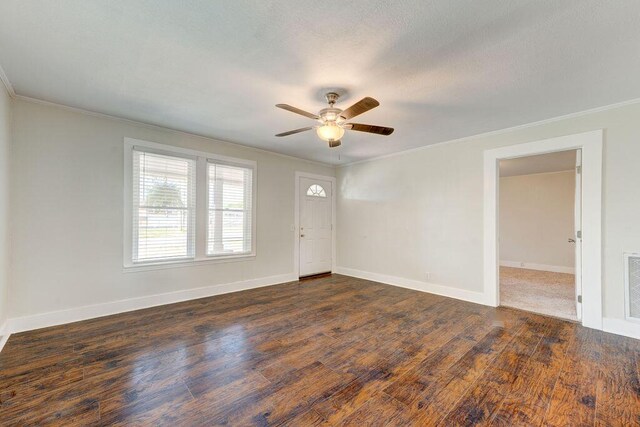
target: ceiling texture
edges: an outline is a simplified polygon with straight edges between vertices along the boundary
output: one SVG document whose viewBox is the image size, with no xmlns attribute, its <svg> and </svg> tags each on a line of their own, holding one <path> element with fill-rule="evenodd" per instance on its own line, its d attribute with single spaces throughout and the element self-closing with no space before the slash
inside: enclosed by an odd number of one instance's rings
<svg viewBox="0 0 640 427">
<path fill-rule="evenodd" d="M 286 1 L 134 0 L 2 0 L 0 7 L 0 63 L 17 94 L 331 164 L 342 164 L 590 109 L 640 97 L 640 1 L 636 0 L 465 0 L 371 0 L 364 2 L 297 0 Z M 381 106 L 358 117 L 356 122 L 394 127 L 397 131 L 388 137 L 347 131 L 340 148 L 331 149 L 312 132 L 276 139 L 276 133 L 314 124 L 308 119 L 273 107 L 284 102 L 315 113 L 325 106 L 323 88 L 344 88 L 348 94 L 336 106 L 343 109 L 366 95 L 379 99 Z"/>
</svg>

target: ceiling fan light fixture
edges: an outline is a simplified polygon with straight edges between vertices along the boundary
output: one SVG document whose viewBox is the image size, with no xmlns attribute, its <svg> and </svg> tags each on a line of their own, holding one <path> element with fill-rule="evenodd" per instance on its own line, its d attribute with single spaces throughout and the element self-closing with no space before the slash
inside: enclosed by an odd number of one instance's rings
<svg viewBox="0 0 640 427">
<path fill-rule="evenodd" d="M 394 128 L 358 123 L 346 123 L 351 119 L 379 106 L 379 101 L 367 96 L 344 110 L 334 107 L 335 104 L 339 97 L 339 94 L 335 92 L 330 92 L 325 95 L 329 106 L 319 111 L 317 115 L 300 109 L 287 104 L 276 104 L 276 107 L 316 120 L 319 124 L 276 134 L 275 137 L 282 137 L 292 135 L 311 130 L 315 128 L 318 137 L 324 141 L 328 142 L 331 148 L 341 145 L 341 139 L 344 135 L 346 130 L 355 131 L 387 136 L 394 132 Z"/>
<path fill-rule="evenodd" d="M 325 141 L 335 141 L 340 140 L 343 136 L 345 132 L 344 128 L 338 125 L 334 122 L 327 122 L 317 128 L 317 133 L 318 137 Z"/>
</svg>

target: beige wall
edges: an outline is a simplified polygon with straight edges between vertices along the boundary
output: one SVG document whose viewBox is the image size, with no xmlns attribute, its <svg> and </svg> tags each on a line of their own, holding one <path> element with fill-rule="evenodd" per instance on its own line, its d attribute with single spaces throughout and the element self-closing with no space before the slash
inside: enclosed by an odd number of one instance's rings
<svg viewBox="0 0 640 427">
<path fill-rule="evenodd" d="M 284 156 L 126 121 L 94 116 L 56 107 L 16 99 L 14 111 L 13 163 L 17 166 L 13 173 L 13 237 L 12 290 L 10 296 L 10 316 L 15 317 L 220 284 L 293 273 L 294 176 L 296 171 L 334 176 L 333 168 Z M 251 260 L 138 272 L 123 272 L 123 137 L 134 138 L 257 161 L 257 256 Z"/>
<path fill-rule="evenodd" d="M 12 112 L 11 110 L 12 102 L 4 86 L 0 83 L 0 330 L 8 316 L 8 296 L 10 273 L 10 248 L 9 231 L 10 205 L 9 201 L 10 189 L 10 148 Z"/>
<path fill-rule="evenodd" d="M 620 319 L 624 317 L 623 251 L 640 251 L 640 192 L 636 191 L 640 178 L 640 169 L 637 164 L 640 157 L 640 103 L 626 106 L 569 118 L 505 132 L 471 138 L 339 168 L 337 172 L 338 183 L 337 220 L 338 227 L 337 264 L 342 267 L 420 281 L 427 281 L 453 288 L 481 292 L 483 288 L 483 152 L 487 149 L 605 128 L 603 187 L 603 293 L 605 317 Z M 427 280 L 426 271 L 432 275 Z"/>
<path fill-rule="evenodd" d="M 567 242 L 574 236 L 574 219 L 575 175 L 574 171 L 562 171 L 564 172 L 544 173 L 499 178 L 499 247 L 500 261 L 510 265 L 524 263 L 523 267 L 538 269 L 556 268 L 549 271 L 561 271 L 570 272 L 575 266 L 575 245 Z"/>
</svg>

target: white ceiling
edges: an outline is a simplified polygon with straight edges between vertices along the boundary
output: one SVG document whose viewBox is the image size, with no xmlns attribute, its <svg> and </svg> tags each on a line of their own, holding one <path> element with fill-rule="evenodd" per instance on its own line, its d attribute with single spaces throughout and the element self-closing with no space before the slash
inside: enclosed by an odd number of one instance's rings
<svg viewBox="0 0 640 427">
<path fill-rule="evenodd" d="M 640 97 L 640 0 L 484 0 L 480 1 L 370 0 L 366 2 L 325 1 L 95 0 L 3 0 L 0 4 L 0 62 L 17 94 L 164 126 L 327 163 L 345 163 L 566 114 Z M 273 107 L 277 103 L 286 103 L 314 112 L 324 107 L 321 88 L 338 86 L 348 89 L 349 99 L 337 105 L 342 109 L 366 95 L 379 99 L 381 106 L 357 118 L 357 122 L 395 127 L 395 133 L 388 137 L 348 132 L 340 148 L 331 150 L 311 132 L 277 139 L 274 134 L 314 123 L 308 119 Z"/>
<path fill-rule="evenodd" d="M 500 161 L 500 176 L 504 177 L 564 171 L 573 170 L 576 165 L 576 150 L 566 151 L 530 156 Z"/>
</svg>

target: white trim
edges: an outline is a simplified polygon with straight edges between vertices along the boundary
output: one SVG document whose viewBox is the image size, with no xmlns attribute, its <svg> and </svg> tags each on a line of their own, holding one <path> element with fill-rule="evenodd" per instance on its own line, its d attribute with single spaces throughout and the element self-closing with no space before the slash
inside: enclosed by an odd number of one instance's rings
<svg viewBox="0 0 640 427">
<path fill-rule="evenodd" d="M 9 322 L 8 320 L 4 322 L 4 323 L 0 328 L 0 353 L 7 342 L 11 334 L 9 330 Z"/>
<path fill-rule="evenodd" d="M 270 154 L 276 156 L 330 168 L 335 168 L 335 165 L 318 161 L 306 159 L 285 154 L 235 142 L 224 140 L 201 134 L 180 130 L 146 122 L 138 121 L 117 116 L 65 105 L 53 102 L 16 94 L 15 99 L 36 104 L 57 108 L 76 113 L 95 117 L 124 122 L 166 132 L 192 137 L 229 145 L 241 149 Z"/>
<path fill-rule="evenodd" d="M 640 328 L 637 323 L 622 319 L 606 318 L 606 316 L 603 320 L 603 330 L 607 332 L 628 337 L 638 339 L 640 339 Z"/>
<path fill-rule="evenodd" d="M 543 172 L 539 172 L 527 174 L 507 175 L 506 176 L 500 175 L 500 179 L 517 178 L 517 177 L 528 176 L 546 175 L 553 174 L 557 174 L 571 172 L 575 172 L 575 169 L 568 169 L 564 170 L 555 171 Z"/>
<path fill-rule="evenodd" d="M 500 260 L 500 266 L 533 270 L 542 271 L 571 274 L 575 274 L 575 268 L 567 266 L 560 266 L 531 263 L 514 261 L 504 260 Z"/>
<path fill-rule="evenodd" d="M 8 78 L 4 70 L 0 64 L 0 79 L 3 83 L 8 93 L 11 98 L 15 98 L 16 94 L 13 87 Z"/>
<path fill-rule="evenodd" d="M 474 303 L 488 305 L 484 293 L 473 291 L 425 282 L 388 275 L 364 271 L 343 267 L 335 267 L 335 273 L 377 282 L 385 284 L 414 290 L 443 296 Z"/>
<path fill-rule="evenodd" d="M 415 152 L 447 144 L 469 141 L 478 138 L 493 136 L 568 119 L 610 110 L 640 103 L 640 97 L 629 100 L 589 109 L 528 123 L 444 141 L 383 155 L 342 164 L 334 164 L 302 158 L 226 140 L 219 139 L 214 137 L 172 128 L 156 124 L 134 120 L 110 114 L 70 106 L 23 95 L 16 94 L 7 78 L 5 85 L 8 83 L 11 88 L 10 94 L 13 98 L 32 103 L 58 108 L 77 113 L 144 126 L 148 128 L 165 131 L 218 142 L 246 149 L 269 154 L 331 168 L 339 168 Z"/>
<path fill-rule="evenodd" d="M 212 264 L 251 261 L 256 259 L 256 255 L 245 255 L 220 256 L 215 257 L 209 256 L 205 259 L 192 259 L 176 261 L 158 262 L 141 263 L 128 266 L 123 266 L 122 271 L 124 273 L 133 273 L 137 272 L 158 270 L 198 266 Z"/>
<path fill-rule="evenodd" d="M 123 271 L 128 272 L 144 271 L 198 265 L 205 263 L 214 263 L 250 260 L 256 258 L 257 238 L 257 195 L 258 187 L 257 178 L 258 170 L 256 161 L 219 155 L 214 153 L 200 151 L 137 139 L 124 137 L 124 183 L 123 262 Z M 183 156 L 195 159 L 196 210 L 195 229 L 195 253 L 193 258 L 173 261 L 167 261 L 136 263 L 132 263 L 132 233 L 133 227 L 131 214 L 132 210 L 132 178 L 132 153 L 135 146 L 165 155 Z M 208 193 L 208 181 L 206 170 L 209 160 L 216 163 L 232 164 L 253 169 L 252 178 L 252 248 L 251 252 L 236 255 L 218 256 L 207 255 L 206 248 L 207 231 L 206 226 L 208 215 L 207 203 Z"/>
<path fill-rule="evenodd" d="M 586 115 L 593 114 L 640 103 L 640 97 L 629 100 L 568 114 L 554 117 L 538 121 L 500 129 L 458 138 L 435 143 L 392 153 L 342 164 L 335 165 L 336 168 L 340 168 L 397 156 L 412 153 L 445 145 L 470 141 L 475 139 L 499 135 L 555 122 L 568 119 L 580 117 Z"/>
<path fill-rule="evenodd" d="M 22 317 L 8 319 L 8 329 L 11 333 L 15 333 L 75 322 L 100 317 L 158 306 L 218 295 L 295 281 L 298 279 L 294 274 L 291 273 L 240 281 L 172 292 L 128 299 L 92 305 Z"/>
<path fill-rule="evenodd" d="M 125 147 L 133 148 L 135 146 L 140 146 L 146 148 L 154 149 L 167 154 L 172 155 L 176 153 L 193 157 L 203 157 L 208 159 L 212 159 L 233 164 L 257 167 L 257 161 L 220 155 L 215 153 L 195 150 L 185 148 L 166 144 L 162 144 L 154 142 L 132 138 L 124 137 Z"/>
<path fill-rule="evenodd" d="M 337 190 L 336 185 L 336 177 L 314 174 L 297 171 L 295 173 L 295 182 L 294 187 L 295 191 L 294 202 L 294 252 L 293 256 L 294 264 L 294 272 L 297 280 L 299 277 L 299 249 L 300 221 L 299 215 L 300 209 L 300 178 L 318 179 L 331 182 L 332 188 L 332 195 L 331 199 L 332 205 L 332 272 L 336 272 L 336 231 L 337 227 L 336 220 L 336 196 Z"/>
<path fill-rule="evenodd" d="M 583 260 L 582 264 L 583 312 L 582 325 L 602 330 L 602 164 L 603 130 L 593 131 L 493 149 L 484 151 L 484 290 L 487 300 L 494 306 L 499 306 L 498 255 L 498 160 L 576 149 L 582 149 L 582 177 L 583 181 L 582 214 L 582 237 Z"/>
<path fill-rule="evenodd" d="M 342 164 L 333 164 L 302 158 L 239 143 L 215 138 L 211 136 L 176 129 L 152 123 L 133 120 L 118 116 L 65 105 L 50 101 L 43 100 L 14 93 L 12 86 L 10 94 L 14 98 L 28 102 L 58 108 L 77 113 L 139 125 L 149 128 L 194 137 L 226 144 L 244 149 L 251 150 L 331 168 L 339 168 L 415 152 L 447 144 L 469 141 L 478 138 L 493 136 L 568 119 L 610 110 L 640 103 L 640 98 L 633 99 L 577 112 L 528 123 L 449 140 L 374 157 Z"/>
</svg>

